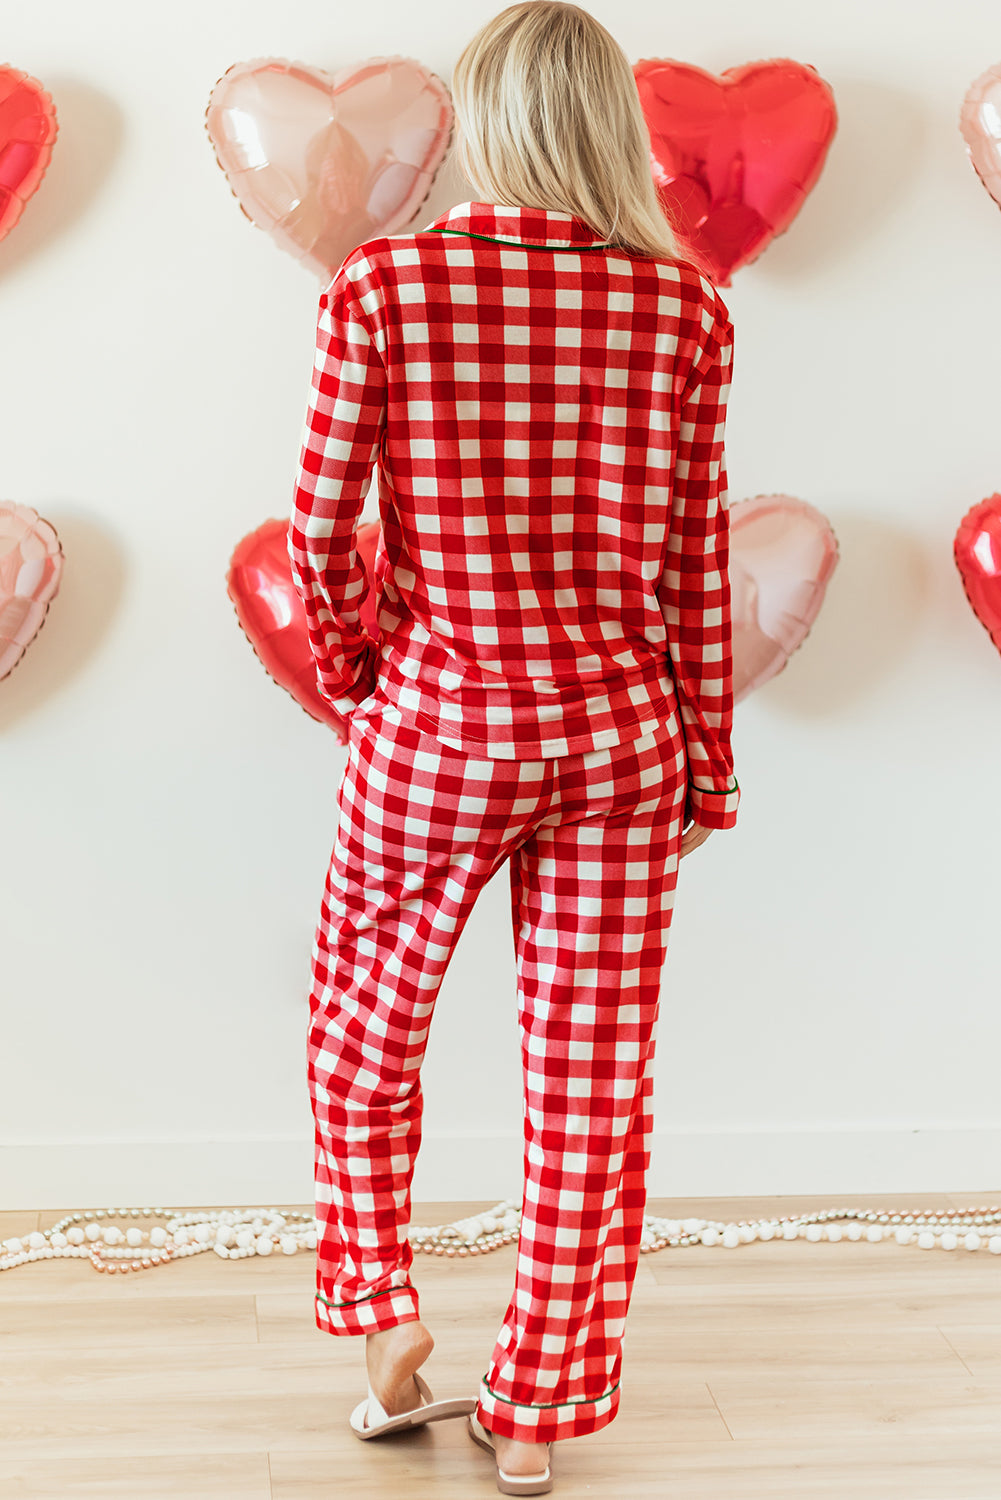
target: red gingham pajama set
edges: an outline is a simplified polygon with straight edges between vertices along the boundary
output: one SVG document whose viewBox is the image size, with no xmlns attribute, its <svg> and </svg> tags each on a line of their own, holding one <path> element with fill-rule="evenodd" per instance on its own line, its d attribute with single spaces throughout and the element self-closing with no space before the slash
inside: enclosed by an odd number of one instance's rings
<svg viewBox="0 0 1001 1500">
<path fill-rule="evenodd" d="M 692 265 L 612 249 L 575 216 L 465 201 L 415 233 L 371 239 L 350 253 L 320 299 L 315 363 L 288 542 L 323 695 L 348 721 L 348 758 L 337 796 L 338 826 L 315 940 L 307 1052 L 315 1128 L 317 1255 L 316 1325 L 334 1334 L 360 1334 L 419 1318 L 407 1229 L 422 1110 L 420 1070 L 436 996 L 466 920 L 484 883 L 509 860 L 524 1081 L 524 1182 L 515 1289 L 479 1393 L 478 1417 L 494 1432 L 528 1442 L 563 1439 L 603 1428 L 618 1411 L 622 1336 L 642 1237 L 656 1018 L 684 823 L 732 827 L 740 795 L 731 759 L 732 667 L 724 426 L 733 330 L 720 295 Z M 375 563 L 379 640 L 359 624 L 367 587 L 355 535 L 376 465 L 382 533 Z"/>
</svg>

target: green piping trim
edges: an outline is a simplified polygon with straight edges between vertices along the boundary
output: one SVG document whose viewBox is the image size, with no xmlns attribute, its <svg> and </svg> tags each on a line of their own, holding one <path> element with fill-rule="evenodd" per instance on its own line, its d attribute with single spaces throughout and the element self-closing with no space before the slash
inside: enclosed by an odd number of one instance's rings
<svg viewBox="0 0 1001 1500">
<path fill-rule="evenodd" d="M 391 1287 L 352 1302 L 335 1303 L 329 1300 L 321 1292 L 316 1292 L 315 1296 L 327 1306 L 335 1309 L 356 1306 L 368 1301 L 400 1291 L 413 1291 L 417 1290 L 408 1284 L 402 1287 Z"/>
<path fill-rule="evenodd" d="M 594 249 L 614 248 L 610 242 L 599 242 L 588 245 L 576 245 L 571 243 L 559 244 L 532 244 L 521 240 L 492 237 L 466 230 L 448 229 L 437 227 L 425 231 L 462 235 L 500 244 L 507 244 L 524 249 L 538 249 L 556 251 L 584 251 Z"/>
<path fill-rule="evenodd" d="M 610 1390 L 598 1398 L 583 1398 L 579 1400 L 555 1403 L 531 1403 L 517 1402 L 502 1396 L 492 1390 L 485 1374 L 481 1379 L 493 1398 L 514 1406 L 536 1409 L 558 1409 L 566 1406 L 583 1404 L 594 1405 L 609 1398 L 619 1387 L 621 1382 L 617 1382 Z"/>
<path fill-rule="evenodd" d="M 692 786 L 690 790 L 701 795 L 730 795 L 735 791 L 739 790 L 739 783 L 735 780 L 734 787 L 726 789 L 704 789 Z"/>
</svg>

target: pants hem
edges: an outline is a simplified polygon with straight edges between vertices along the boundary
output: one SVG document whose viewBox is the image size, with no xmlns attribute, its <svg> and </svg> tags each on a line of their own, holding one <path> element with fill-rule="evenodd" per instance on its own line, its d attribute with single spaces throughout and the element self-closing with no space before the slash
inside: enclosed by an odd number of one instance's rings
<svg viewBox="0 0 1001 1500">
<path fill-rule="evenodd" d="M 319 1291 L 315 1294 L 314 1307 L 316 1325 L 320 1330 L 335 1335 L 354 1335 L 379 1331 L 407 1322 L 420 1320 L 418 1296 L 415 1287 L 404 1286 L 391 1288 L 354 1303 L 330 1306 Z"/>
<path fill-rule="evenodd" d="M 536 1443 L 564 1440 L 594 1433 L 607 1425 L 616 1417 L 620 1399 L 620 1385 L 595 1400 L 569 1401 L 565 1403 L 538 1405 L 517 1403 L 500 1397 L 491 1391 L 484 1377 L 480 1384 L 477 1417 L 491 1432 L 523 1442 Z"/>
</svg>

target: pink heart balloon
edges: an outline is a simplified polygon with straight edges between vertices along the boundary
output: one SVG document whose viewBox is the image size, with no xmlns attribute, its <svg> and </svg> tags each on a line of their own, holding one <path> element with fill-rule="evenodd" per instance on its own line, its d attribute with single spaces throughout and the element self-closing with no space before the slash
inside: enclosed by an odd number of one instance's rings
<svg viewBox="0 0 1001 1500">
<path fill-rule="evenodd" d="M 247 218 L 270 234 L 277 244 L 329 281 L 349 252 L 370 237 L 397 232 L 412 219 L 428 195 L 451 138 L 453 113 L 445 83 L 414 59 L 394 56 L 375 58 L 333 74 L 281 59 L 262 59 L 234 64 L 214 86 L 206 113 L 206 126 L 219 163 Z"/>
<path fill-rule="evenodd" d="M 972 165 L 993 199 L 1001 206 L 1001 64 L 995 64 L 974 81 L 964 98 L 960 118 L 960 127 Z"/>
<path fill-rule="evenodd" d="M 54 528 L 29 507 L 0 501 L 0 679 L 6 677 L 15 667 L 42 626 L 51 600 L 57 592 L 62 574 L 63 553 Z"/>
<path fill-rule="evenodd" d="M 807 635 L 821 607 L 828 581 L 839 559 L 837 539 L 826 517 L 806 502 L 784 495 L 762 495 L 736 503 L 730 509 L 730 570 L 735 703 L 779 673 Z"/>
</svg>

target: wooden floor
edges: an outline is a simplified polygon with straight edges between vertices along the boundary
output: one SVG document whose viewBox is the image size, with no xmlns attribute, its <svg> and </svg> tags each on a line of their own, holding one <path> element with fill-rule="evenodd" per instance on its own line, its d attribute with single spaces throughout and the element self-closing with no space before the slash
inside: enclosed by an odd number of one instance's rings
<svg viewBox="0 0 1001 1500">
<path fill-rule="evenodd" d="M 772 1241 L 725 1249 L 666 1250 L 641 1258 L 626 1342 L 622 1402 L 618 1418 L 600 1433 L 556 1447 L 554 1497 L 673 1500 L 997 1500 L 1001 1497 L 1001 1256 L 883 1244 Z M 471 1443 L 462 1418 L 379 1443 L 361 1444 L 346 1427 L 347 1413 L 364 1394 L 363 1341 L 321 1334 L 313 1325 L 313 1254 L 226 1263 L 210 1253 L 145 1272 L 106 1278 L 79 1260 L 28 1264 L 0 1275 L 0 1494 L 8 1500 L 365 1500 L 475 1500 L 497 1494 L 490 1457 Z M 424 1371 L 436 1396 L 474 1394 L 510 1293 L 514 1246 L 469 1262 L 420 1257 L 414 1263 L 423 1316 L 438 1341 Z M 652 1213 L 727 1219 L 832 1207 L 960 1207 L 1001 1200 L 1001 1193 L 974 1198 L 656 1200 Z M 0 1237 L 48 1227 L 67 1210 L 0 1213 Z M 414 1223 L 444 1222 L 487 1205 L 419 1204 Z"/>
</svg>

